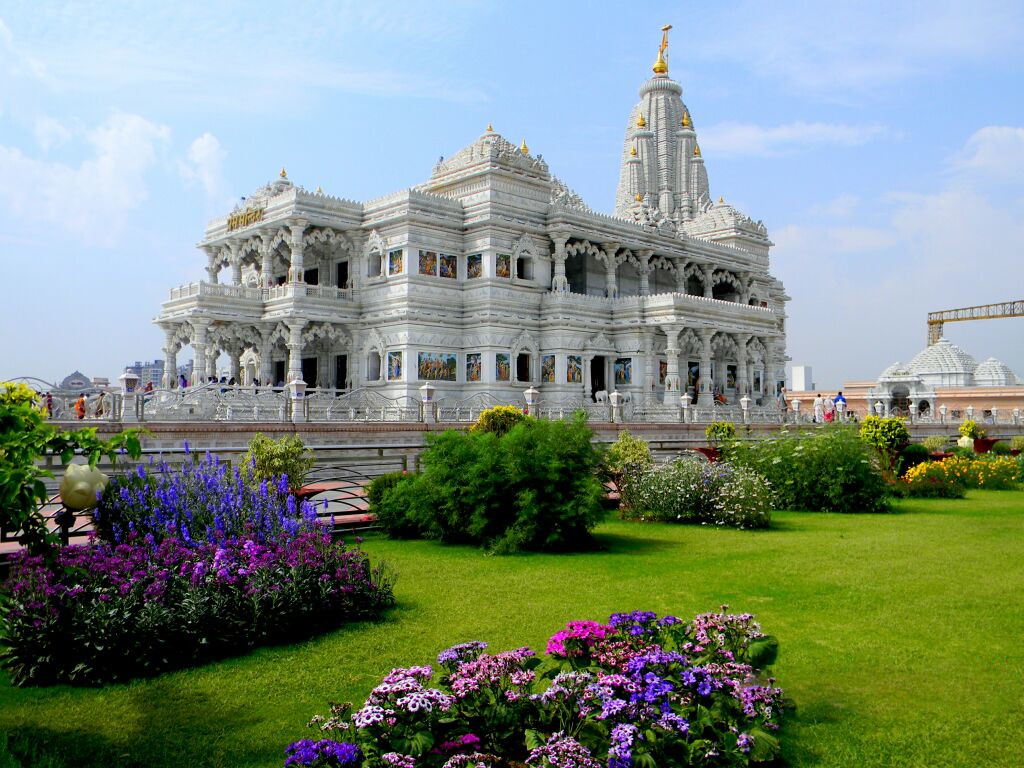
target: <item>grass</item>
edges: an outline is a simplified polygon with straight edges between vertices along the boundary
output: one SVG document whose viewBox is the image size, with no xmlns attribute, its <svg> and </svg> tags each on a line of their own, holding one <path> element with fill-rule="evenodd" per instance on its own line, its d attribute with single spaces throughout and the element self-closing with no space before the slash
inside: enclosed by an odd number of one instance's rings
<svg viewBox="0 0 1024 768">
<path fill-rule="evenodd" d="M 393 666 L 427 662 L 450 643 L 482 638 L 498 650 L 528 644 L 537 649 L 569 619 L 602 619 L 614 611 L 641 608 L 687 616 L 728 603 L 734 611 L 751 611 L 782 644 L 775 676 L 798 707 L 783 727 L 784 762 L 794 766 L 1019 766 L 1024 717 L 1021 681 L 1024 677 L 1024 492 L 971 491 L 966 500 L 907 500 L 888 516 L 777 513 L 771 531 L 752 532 L 611 521 L 598 528 L 604 553 L 491 557 L 469 548 L 371 538 L 363 545 L 376 558 L 386 558 L 398 572 L 396 591 L 400 604 L 383 622 L 354 625 L 303 644 L 268 649 L 197 669 L 103 689 L 14 689 L 0 682 L 0 732 L 7 730 L 14 754 L 28 754 L 24 766 L 281 766 L 286 743 L 311 734 L 303 725 L 330 700 L 359 700 Z"/>
</svg>

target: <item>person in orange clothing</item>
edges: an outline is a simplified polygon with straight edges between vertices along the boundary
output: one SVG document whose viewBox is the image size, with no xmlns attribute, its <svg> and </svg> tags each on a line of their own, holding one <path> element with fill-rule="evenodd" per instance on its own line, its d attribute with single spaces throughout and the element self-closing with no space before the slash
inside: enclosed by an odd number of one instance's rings
<svg viewBox="0 0 1024 768">
<path fill-rule="evenodd" d="M 78 420 L 83 420 L 86 413 L 86 397 L 83 392 L 74 404 L 74 409 Z"/>
</svg>

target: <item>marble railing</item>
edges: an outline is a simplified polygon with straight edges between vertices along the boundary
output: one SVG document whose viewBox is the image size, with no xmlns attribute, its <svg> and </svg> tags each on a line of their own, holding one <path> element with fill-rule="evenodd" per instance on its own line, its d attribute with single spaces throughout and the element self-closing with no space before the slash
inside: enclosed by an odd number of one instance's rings
<svg viewBox="0 0 1024 768">
<path fill-rule="evenodd" d="M 170 290 L 170 301 L 193 298 L 206 297 L 229 298 L 263 302 L 273 300 L 308 297 L 316 299 L 345 300 L 352 300 L 352 289 L 323 285 L 308 285 L 304 283 L 288 283 L 267 288 L 204 282 L 193 282 Z"/>
</svg>

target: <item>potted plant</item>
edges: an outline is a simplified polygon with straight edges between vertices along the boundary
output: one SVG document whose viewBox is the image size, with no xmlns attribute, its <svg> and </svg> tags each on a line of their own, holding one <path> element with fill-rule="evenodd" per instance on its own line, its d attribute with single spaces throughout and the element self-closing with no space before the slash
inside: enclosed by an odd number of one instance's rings
<svg viewBox="0 0 1024 768">
<path fill-rule="evenodd" d="M 980 454 L 990 452 L 992 445 L 998 440 L 993 438 L 986 438 L 986 434 L 973 419 L 967 419 L 959 426 L 959 431 L 962 436 L 962 440 L 957 443 L 967 447 L 972 447 L 976 454 Z"/>
<path fill-rule="evenodd" d="M 952 456 L 952 453 L 946 451 L 945 449 L 949 442 L 947 437 L 940 435 L 934 435 L 924 439 L 922 443 L 929 452 L 930 456 L 934 459 L 940 460 Z"/>
<path fill-rule="evenodd" d="M 736 435 L 735 425 L 731 422 L 727 421 L 714 421 L 705 428 L 705 435 L 708 441 L 709 446 L 706 448 L 697 448 L 696 450 L 706 456 L 710 462 L 717 461 L 720 456 L 720 449 L 723 444 L 735 439 Z"/>
<path fill-rule="evenodd" d="M 1024 449 L 1024 435 L 1017 435 L 1010 442 L 1011 455 L 1018 456 Z"/>
</svg>

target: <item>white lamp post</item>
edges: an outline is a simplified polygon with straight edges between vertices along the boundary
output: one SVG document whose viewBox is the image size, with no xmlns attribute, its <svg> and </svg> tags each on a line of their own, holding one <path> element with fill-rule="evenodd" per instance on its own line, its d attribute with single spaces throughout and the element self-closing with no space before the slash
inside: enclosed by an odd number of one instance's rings
<svg viewBox="0 0 1024 768">
<path fill-rule="evenodd" d="M 527 413 L 535 416 L 538 415 L 536 409 L 537 404 L 539 401 L 539 390 L 532 385 L 523 393 L 526 404 Z"/>
<path fill-rule="evenodd" d="M 436 423 L 433 398 L 435 391 L 433 386 L 429 382 L 425 382 L 419 389 L 421 397 L 423 412 L 423 419 L 425 423 Z"/>
</svg>

